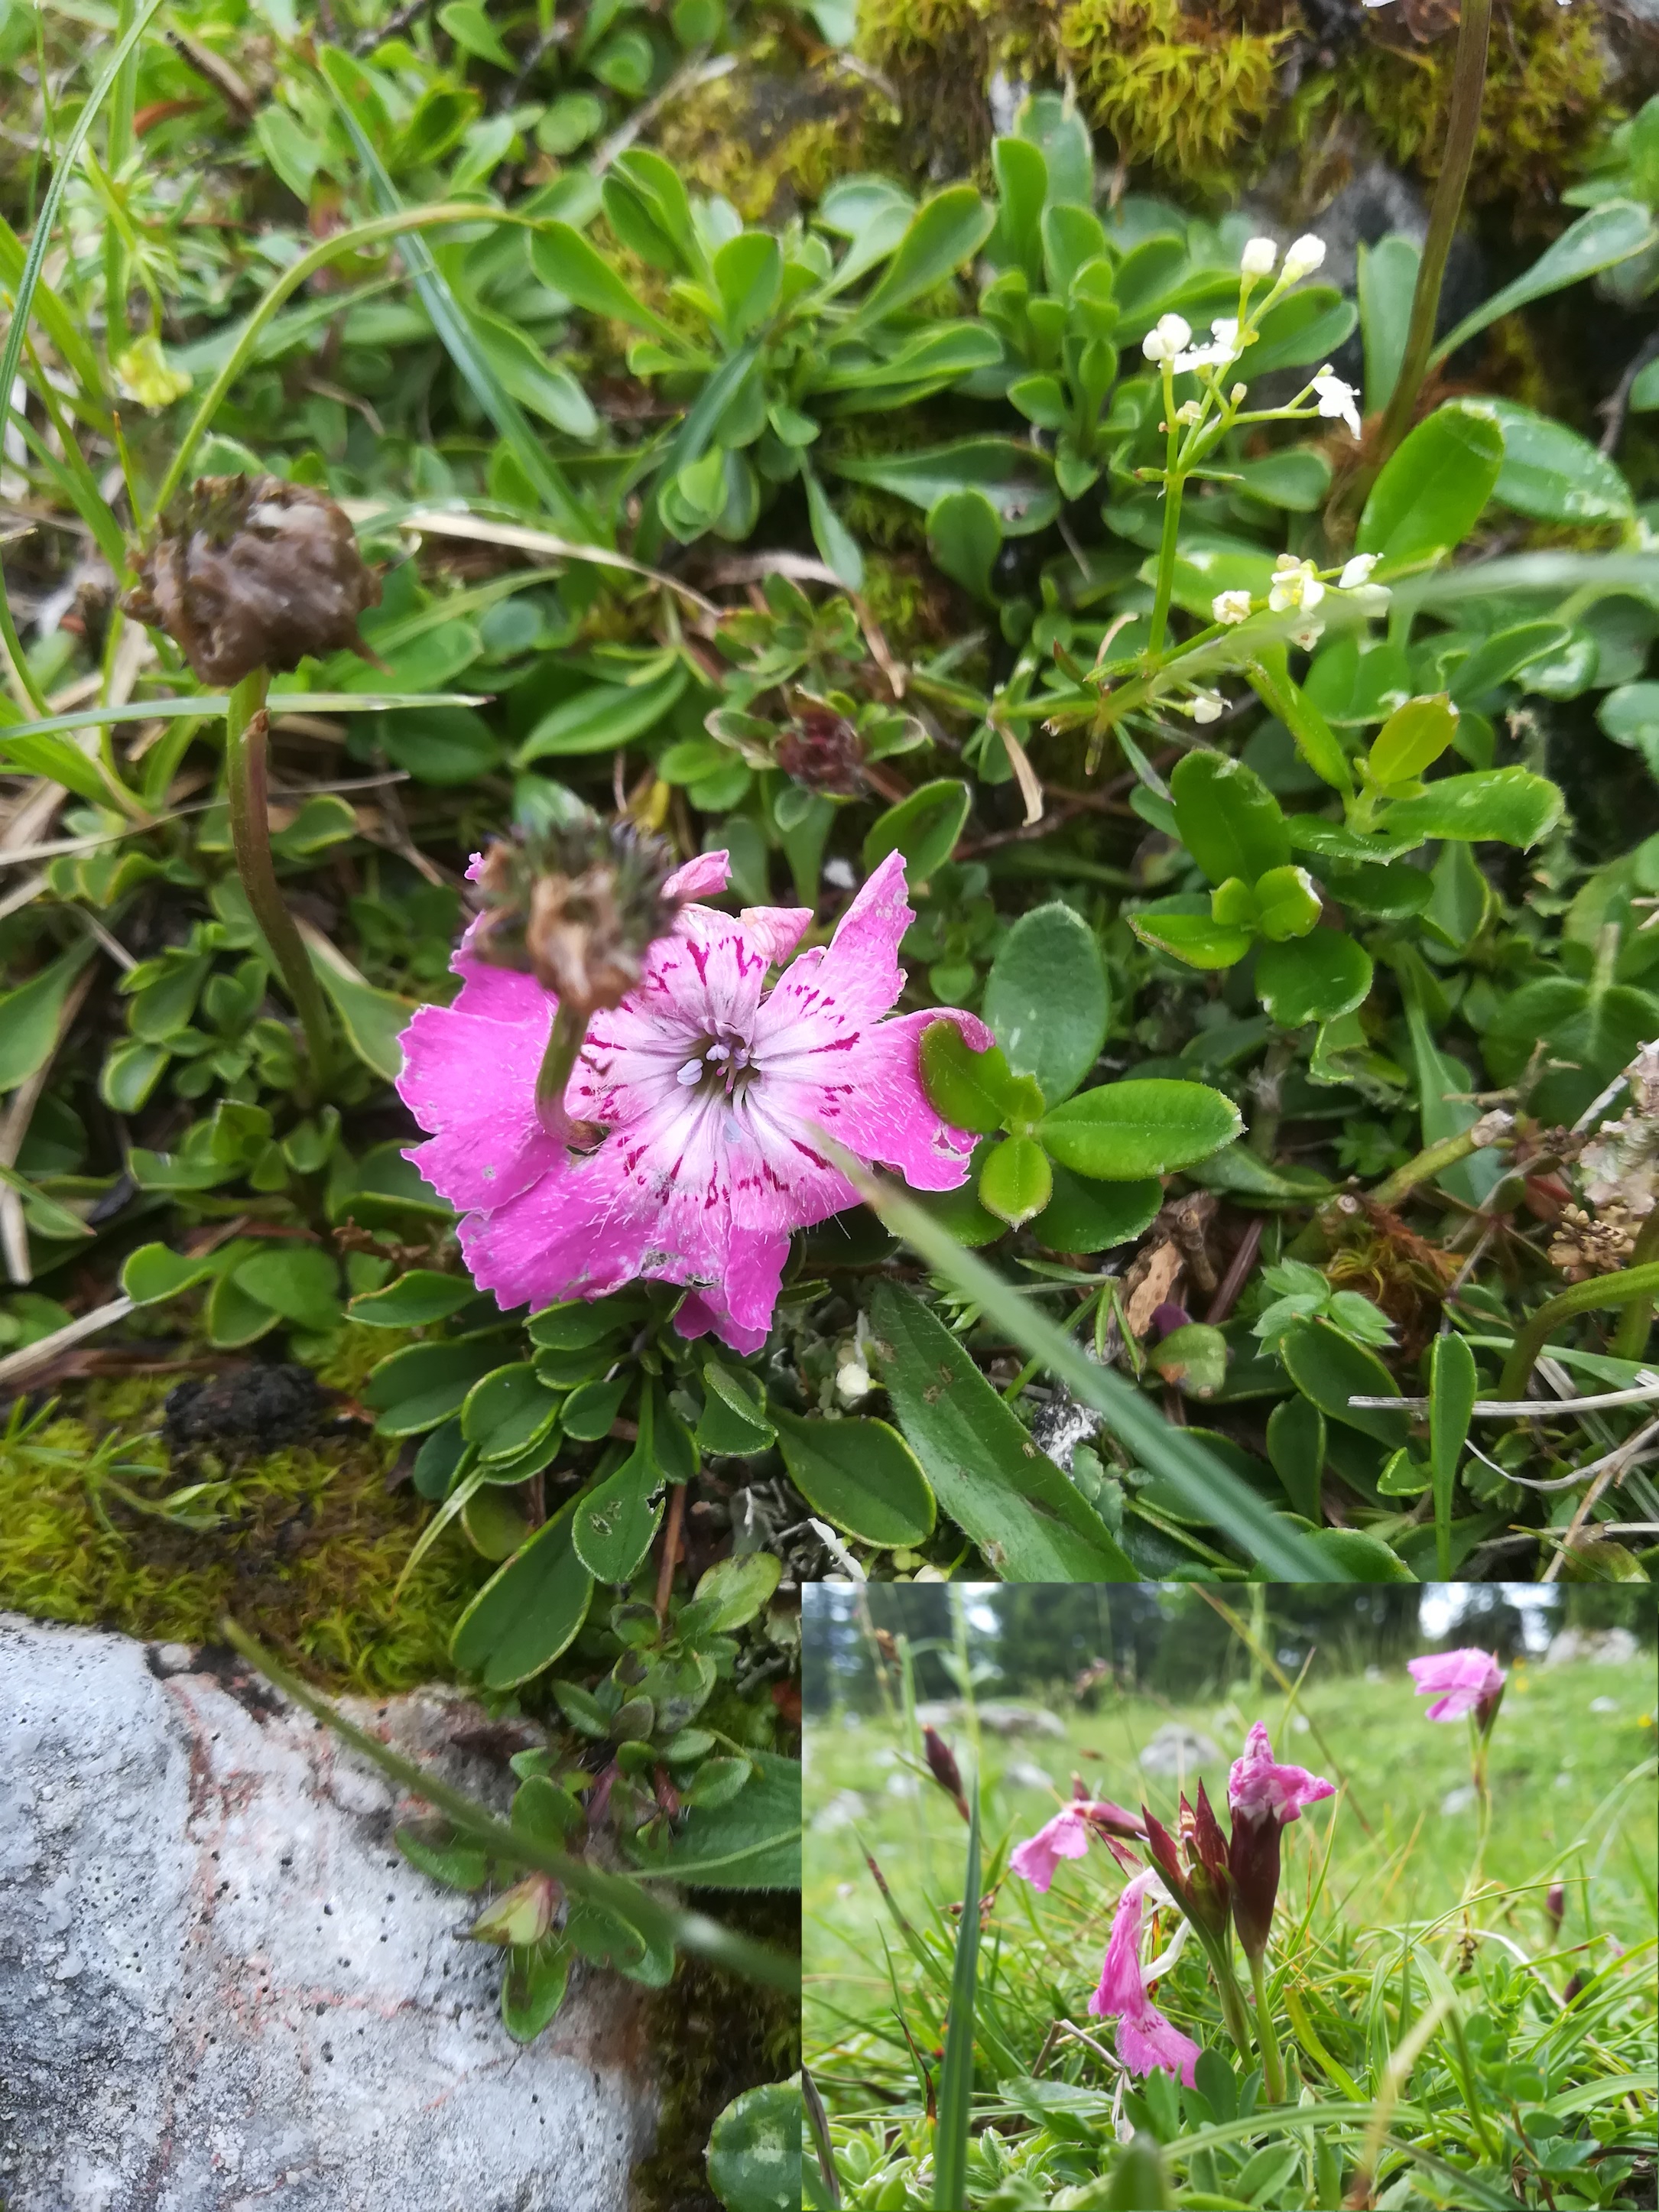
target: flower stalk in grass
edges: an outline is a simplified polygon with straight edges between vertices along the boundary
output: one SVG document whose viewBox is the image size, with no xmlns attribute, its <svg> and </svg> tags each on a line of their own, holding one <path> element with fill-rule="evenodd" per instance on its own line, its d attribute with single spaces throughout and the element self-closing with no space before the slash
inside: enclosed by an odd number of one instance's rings
<svg viewBox="0 0 1659 2212">
<path fill-rule="evenodd" d="M 1471 1742 L 1471 1776 L 1478 1808 L 1477 1840 L 1474 1863 L 1463 1893 L 1466 1901 L 1480 1887 L 1491 1824 L 1492 1808 L 1488 1770 L 1489 1738 L 1503 1698 L 1506 1676 L 1492 1655 L 1478 1649 L 1462 1648 L 1450 1652 L 1423 1656 L 1407 1662 L 1419 1694 L 1432 1698 L 1425 1717 L 1433 1723 L 1452 1723 L 1468 1715 Z"/>
<path fill-rule="evenodd" d="M 198 681 L 230 689 L 227 720 L 227 784 L 234 854 L 248 902 L 302 1024 L 314 1091 L 326 1084 L 331 1033 L 323 994 L 278 884 L 270 849 L 267 803 L 268 688 L 270 676 L 343 649 L 366 653 L 357 629 L 361 614 L 379 600 L 379 585 L 362 559 L 349 518 L 325 494 L 272 476 L 198 478 L 134 561 L 138 581 L 124 602 L 125 612 L 167 633 L 182 650 Z"/>
<path fill-rule="evenodd" d="M 1280 1878 L 1282 1829 L 1298 1818 L 1304 1807 L 1334 1794 L 1334 1784 L 1300 1767 L 1275 1762 L 1265 1727 L 1258 1722 L 1249 1730 L 1243 1755 L 1232 1765 L 1228 1783 L 1232 1831 L 1228 1857 L 1235 1924 L 1250 1967 L 1261 2059 L 1268 2097 L 1274 2105 L 1285 2101 L 1285 2076 L 1273 2026 L 1265 1978 L 1265 1957 Z"/>
</svg>

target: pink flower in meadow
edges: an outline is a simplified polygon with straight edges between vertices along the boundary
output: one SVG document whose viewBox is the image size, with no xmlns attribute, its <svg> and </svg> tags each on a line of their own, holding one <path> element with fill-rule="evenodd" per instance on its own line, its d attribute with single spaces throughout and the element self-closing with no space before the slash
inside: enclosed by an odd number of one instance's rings
<svg viewBox="0 0 1659 2212">
<path fill-rule="evenodd" d="M 1233 1763 L 1229 1777 L 1229 1799 L 1232 1817 L 1229 1863 L 1235 1927 L 1248 1956 L 1258 1961 L 1265 1952 L 1280 1880 L 1282 1827 L 1297 1820 L 1305 1807 L 1334 1794 L 1334 1784 L 1298 1766 L 1275 1763 L 1265 1725 L 1257 1722 L 1249 1732 L 1243 1755 Z"/>
<path fill-rule="evenodd" d="M 1145 1836 L 1145 1826 L 1139 1817 L 1107 1801 L 1078 1800 L 1062 1808 L 1032 1838 L 1017 1845 L 1009 1857 L 1012 1869 L 1031 1881 L 1041 1893 L 1049 1889 L 1059 1859 L 1080 1859 L 1087 1851 L 1091 1823 L 1097 1825 L 1106 1835 Z"/>
<path fill-rule="evenodd" d="M 1454 1721 L 1470 1711 L 1477 1711 L 1500 1694 L 1506 1677 L 1491 1654 L 1480 1650 L 1467 1648 L 1441 1654 L 1423 1656 L 1407 1662 L 1419 1694 L 1434 1698 L 1425 1717 L 1431 1722 Z"/>
<path fill-rule="evenodd" d="M 1297 1819 L 1304 1807 L 1334 1794 L 1334 1784 L 1297 1765 L 1275 1764 L 1265 1725 L 1259 1721 L 1249 1729 L 1243 1755 L 1231 1765 L 1229 1780 L 1229 1802 L 1234 1818 L 1255 1821 L 1270 1814 L 1280 1826 Z"/>
<path fill-rule="evenodd" d="M 1140 2076 L 1159 2069 L 1176 2075 L 1188 2087 L 1194 2086 L 1194 2069 L 1201 2047 L 1176 2029 L 1146 1995 L 1139 1957 L 1143 1902 L 1147 1893 L 1163 1894 L 1158 1875 L 1150 1869 L 1128 1882 L 1116 1908 L 1097 1988 L 1089 1999 L 1088 2010 L 1096 2017 L 1116 2017 L 1118 2053 L 1129 2070 Z"/>
<path fill-rule="evenodd" d="M 605 1295 L 639 1276 L 689 1285 L 676 1325 L 689 1338 L 711 1331 L 742 1353 L 759 1349 L 769 1331 L 792 1232 L 857 1203 L 857 1193 L 821 1151 L 821 1131 L 864 1161 L 895 1168 L 920 1189 L 953 1189 L 964 1180 L 975 1139 L 944 1122 L 927 1100 L 919 1073 L 919 1039 L 938 1009 L 884 1020 L 905 984 L 897 947 L 914 915 L 906 901 L 904 863 L 895 853 L 877 867 L 842 917 L 829 945 L 799 954 L 766 992 L 769 968 L 787 961 L 812 917 L 810 909 L 749 908 L 736 918 L 689 902 L 647 954 L 640 986 L 612 1009 L 595 1013 L 565 1096 L 572 1115 L 605 1131 L 593 1150 L 574 1153 L 540 1125 L 535 1086 L 557 1001 L 533 975 L 480 961 L 465 938 L 452 964 L 465 985 L 451 1007 L 422 1007 L 404 1035 L 400 1094 L 430 1139 L 407 1153 L 429 1183 L 465 1214 L 459 1237 L 471 1274 L 503 1308 Z M 663 887 L 668 899 L 724 890 L 728 856 L 718 852 L 689 863 Z M 982 1049 L 991 1035 L 972 1014 L 951 1012 L 969 1044 Z"/>
</svg>

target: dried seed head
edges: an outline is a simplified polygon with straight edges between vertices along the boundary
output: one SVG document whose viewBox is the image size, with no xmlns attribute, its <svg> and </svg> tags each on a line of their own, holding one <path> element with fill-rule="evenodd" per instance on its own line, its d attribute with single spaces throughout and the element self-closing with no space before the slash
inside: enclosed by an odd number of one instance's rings
<svg viewBox="0 0 1659 2212">
<path fill-rule="evenodd" d="M 487 961 L 530 972 L 562 1002 L 589 1011 L 614 1006 L 639 984 L 650 945 L 671 929 L 679 902 L 664 896 L 663 887 L 675 866 L 665 842 L 627 823 L 604 825 L 589 822 L 491 846 L 477 878 L 485 908 L 471 940 L 475 952 Z"/>
<path fill-rule="evenodd" d="M 858 794 L 862 789 L 863 744 L 853 723 L 823 703 L 803 696 L 797 702 L 794 718 L 778 739 L 775 756 L 779 768 L 795 781 L 814 792 L 848 796 Z"/>
<path fill-rule="evenodd" d="M 277 673 L 294 670 L 305 655 L 321 657 L 343 648 L 364 651 L 357 629 L 360 615 L 380 599 L 379 584 L 362 560 L 349 519 L 335 502 L 316 489 L 268 476 L 199 478 L 163 524 L 161 535 L 138 562 L 139 583 L 124 602 L 127 613 L 164 629 L 179 643 L 198 680 L 231 685 L 262 665 Z"/>
</svg>

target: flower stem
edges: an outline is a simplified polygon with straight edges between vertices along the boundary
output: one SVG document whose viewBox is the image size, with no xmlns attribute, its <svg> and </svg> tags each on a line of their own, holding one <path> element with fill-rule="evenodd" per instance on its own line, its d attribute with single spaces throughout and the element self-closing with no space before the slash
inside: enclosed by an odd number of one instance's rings
<svg viewBox="0 0 1659 2212">
<path fill-rule="evenodd" d="M 1281 2059 L 1273 2031 L 1266 1987 L 1263 1958 L 1259 1955 L 1249 1958 L 1260 2046 L 1268 2099 L 1273 2106 L 1285 2101 L 1285 2086 Z"/>
<path fill-rule="evenodd" d="M 1231 1958 L 1231 1937 L 1224 1933 L 1219 1942 L 1206 1941 L 1206 1947 L 1215 1977 L 1224 2022 L 1232 2040 L 1247 2066 L 1250 2057 L 1252 2037 L 1243 1998 Z"/>
<path fill-rule="evenodd" d="M 1491 0 L 1462 0 L 1445 144 L 1417 276 L 1406 344 L 1394 391 L 1389 401 L 1375 457 L 1374 469 L 1379 472 L 1410 427 L 1433 346 L 1444 270 L 1462 205 L 1475 148 L 1481 112 L 1490 31 Z"/>
<path fill-rule="evenodd" d="M 331 1056 L 331 1025 L 322 990 L 276 878 L 270 846 L 266 749 L 269 726 L 265 702 L 270 672 L 262 665 L 240 680 L 230 692 L 226 715 L 227 772 L 230 830 L 239 873 L 251 909 L 299 1016 L 305 1036 L 313 1092 L 319 1092 L 326 1081 Z"/>
<path fill-rule="evenodd" d="M 1174 398 L 1174 378 L 1169 362 L 1161 364 L 1167 437 L 1164 486 L 1165 503 L 1153 605 L 1149 624 L 1148 656 L 1154 659 L 1163 652 L 1169 609 L 1171 602 L 1180 520 L 1183 480 L 1176 472 L 1180 439 Z"/>
<path fill-rule="evenodd" d="M 1476 1792 L 1479 1812 L 1477 1838 L 1474 1861 L 1464 1892 L 1465 1901 L 1473 1897 L 1480 1885 L 1491 1822 L 1492 1806 L 1487 1771 L 1487 1736 L 1480 1729 L 1474 1715 L 1470 1715 L 1472 1770 L 1472 1780 Z"/>
<path fill-rule="evenodd" d="M 588 1012 L 566 1000 L 560 1000 L 537 1080 L 536 1099 L 538 1119 L 548 1134 L 569 1145 L 576 1140 L 579 1126 L 572 1121 L 565 1106 L 565 1093 L 586 1033 Z"/>
<path fill-rule="evenodd" d="M 1654 1301 L 1651 1297 L 1633 1299 L 1627 1304 L 1613 1336 L 1611 1347 L 1613 1356 L 1635 1360 L 1643 1357 L 1653 1319 Z M 1637 1235 L 1630 1256 L 1632 1267 L 1638 1268 L 1659 1259 L 1659 1206 L 1648 1214 Z"/>
</svg>

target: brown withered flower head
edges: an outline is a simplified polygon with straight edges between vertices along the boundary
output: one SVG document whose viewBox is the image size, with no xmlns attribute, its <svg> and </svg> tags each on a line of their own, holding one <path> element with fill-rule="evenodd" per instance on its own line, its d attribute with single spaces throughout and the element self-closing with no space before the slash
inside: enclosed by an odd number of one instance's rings
<svg viewBox="0 0 1659 2212">
<path fill-rule="evenodd" d="M 862 792 L 863 744 L 854 724 L 824 702 L 800 694 L 794 701 L 793 720 L 778 738 L 774 754 L 780 769 L 813 792 L 851 797 Z"/>
<path fill-rule="evenodd" d="M 484 910 L 472 933 L 471 948 L 481 959 L 532 974 L 564 1004 L 592 1011 L 616 1006 L 640 982 L 648 947 L 671 928 L 680 902 L 663 894 L 676 864 L 665 842 L 627 823 L 606 825 L 590 821 L 499 842 L 489 848 L 477 879 Z"/>
<path fill-rule="evenodd" d="M 231 685 L 262 665 L 275 672 L 292 672 L 306 655 L 322 657 L 343 647 L 365 652 L 358 631 L 359 617 L 380 599 L 379 583 L 363 562 L 350 521 L 340 507 L 319 490 L 270 476 L 200 478 L 166 518 L 157 539 L 138 561 L 139 584 L 123 602 L 128 614 L 166 630 L 179 646 L 200 681 Z"/>
</svg>

